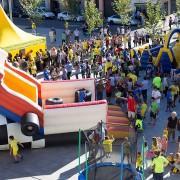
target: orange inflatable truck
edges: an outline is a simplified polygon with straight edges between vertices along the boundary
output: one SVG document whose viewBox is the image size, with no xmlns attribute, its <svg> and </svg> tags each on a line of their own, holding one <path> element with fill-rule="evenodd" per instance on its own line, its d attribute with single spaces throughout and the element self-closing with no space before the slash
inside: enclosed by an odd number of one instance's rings
<svg viewBox="0 0 180 180">
<path fill-rule="evenodd" d="M 39 148 L 66 142 L 76 141 L 77 143 L 79 129 L 83 130 L 87 130 L 95 128 L 98 122 L 103 121 L 106 125 L 108 133 L 116 138 L 124 137 L 129 135 L 129 121 L 124 112 L 120 111 L 120 107 L 116 106 L 107 106 L 106 100 L 96 101 L 95 94 L 95 80 L 93 79 L 70 80 L 62 81 L 46 81 L 40 82 L 26 73 L 14 67 L 9 63 L 7 61 L 7 53 L 0 49 L 0 134 L 0 150 L 8 149 L 8 138 L 11 134 L 21 142 L 32 148 Z M 77 93 L 80 89 L 84 89 L 90 99 L 86 102 L 77 101 Z"/>
<path fill-rule="evenodd" d="M 106 122 L 107 114 L 107 102 L 103 100 L 101 101 L 95 101 L 95 84 L 94 79 L 90 79 L 66 81 L 54 81 L 40 82 L 24 72 L 14 67 L 6 61 L 7 57 L 7 53 L 0 49 L 0 121 L 0 130 L 3 134 L 0 138 L 0 146 L 3 145 L 8 144 L 8 136 L 13 135 L 21 139 L 25 139 L 32 136 L 31 141 L 32 141 L 34 137 L 59 134 L 73 133 L 77 133 L 79 129 L 86 130 L 96 126 L 99 121 Z M 75 103 L 75 93 L 77 90 L 83 88 L 91 92 L 91 101 L 87 102 Z M 5 125 L 7 130 L 3 129 Z M 13 123 L 15 127 L 11 127 Z M 51 102 L 48 105 L 47 102 Z"/>
</svg>

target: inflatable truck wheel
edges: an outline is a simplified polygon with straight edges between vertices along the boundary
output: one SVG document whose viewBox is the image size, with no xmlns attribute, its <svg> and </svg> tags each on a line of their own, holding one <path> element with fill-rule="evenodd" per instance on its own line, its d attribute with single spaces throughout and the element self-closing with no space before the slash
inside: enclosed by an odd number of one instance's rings
<svg viewBox="0 0 180 180">
<path fill-rule="evenodd" d="M 24 135 L 29 136 L 33 136 L 37 134 L 38 134 L 40 128 L 39 119 L 37 115 L 33 113 L 29 113 L 25 114 L 22 118 L 21 123 L 21 130 Z"/>
<path fill-rule="evenodd" d="M 63 104 L 63 100 L 59 98 L 50 98 L 46 100 L 46 105 L 52 105 L 59 104 Z"/>
<path fill-rule="evenodd" d="M 85 102 L 91 101 L 92 95 L 92 93 L 91 92 L 87 90 L 86 93 L 85 101 L 87 101 Z"/>
</svg>

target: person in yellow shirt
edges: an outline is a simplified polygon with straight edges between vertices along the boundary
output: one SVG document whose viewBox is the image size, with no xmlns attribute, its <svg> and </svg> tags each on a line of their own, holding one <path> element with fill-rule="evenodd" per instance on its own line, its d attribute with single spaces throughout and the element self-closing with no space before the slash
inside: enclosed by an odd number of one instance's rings
<svg viewBox="0 0 180 180">
<path fill-rule="evenodd" d="M 95 45 L 96 47 L 100 47 L 102 45 L 101 40 L 97 39 L 96 41 L 95 39 Z"/>
<path fill-rule="evenodd" d="M 139 172 L 143 171 L 142 170 L 143 164 L 141 152 L 139 152 L 137 153 L 136 166 L 136 170 Z"/>
<path fill-rule="evenodd" d="M 170 87 L 172 95 L 173 95 L 173 107 L 176 107 L 176 101 L 178 97 L 179 93 L 179 89 L 178 85 L 171 85 Z"/>
<path fill-rule="evenodd" d="M 72 61 L 74 56 L 74 55 L 72 47 L 70 47 L 68 53 L 69 60 Z"/>
<path fill-rule="evenodd" d="M 105 73 L 107 73 L 110 68 L 112 68 L 113 65 L 111 61 L 109 60 L 107 60 L 105 64 Z"/>
<path fill-rule="evenodd" d="M 161 155 L 160 151 L 156 151 L 155 154 L 155 156 L 152 162 L 151 167 L 153 170 L 153 179 L 156 180 L 163 180 L 163 177 L 164 169 L 169 163 L 169 162 L 165 157 Z"/>
<path fill-rule="evenodd" d="M 82 43 L 83 54 L 86 55 L 88 51 L 88 43 L 85 39 Z"/>
<path fill-rule="evenodd" d="M 155 137 L 153 137 L 152 140 L 152 145 L 151 150 L 154 152 L 159 150 L 157 138 Z"/>
<path fill-rule="evenodd" d="M 106 155 L 106 158 L 110 158 L 110 154 L 112 153 L 112 144 L 114 140 L 113 135 L 112 138 L 110 138 L 107 136 L 106 136 L 104 141 L 103 142 L 104 151 Z"/>
<path fill-rule="evenodd" d="M 143 120 L 145 117 L 145 116 L 147 109 L 147 104 L 143 101 L 142 100 L 141 107 L 141 116 Z"/>
<path fill-rule="evenodd" d="M 15 139 L 14 136 L 9 136 L 9 143 L 10 155 L 12 155 L 14 157 L 15 163 L 18 163 L 20 159 L 24 158 L 23 157 L 19 152 L 19 146 L 21 146 L 23 148 L 24 147 L 23 144 L 22 144 Z"/>
<path fill-rule="evenodd" d="M 136 74 L 128 73 L 127 77 L 132 79 L 133 83 L 134 86 L 137 81 L 137 76 L 135 75 Z"/>
<path fill-rule="evenodd" d="M 32 25 L 31 26 L 32 30 L 32 34 L 36 35 L 36 29 L 37 29 L 36 25 L 32 20 Z"/>
<path fill-rule="evenodd" d="M 92 50 L 94 51 L 94 55 L 97 56 L 101 54 L 100 48 L 98 47 L 96 47 Z"/>
</svg>

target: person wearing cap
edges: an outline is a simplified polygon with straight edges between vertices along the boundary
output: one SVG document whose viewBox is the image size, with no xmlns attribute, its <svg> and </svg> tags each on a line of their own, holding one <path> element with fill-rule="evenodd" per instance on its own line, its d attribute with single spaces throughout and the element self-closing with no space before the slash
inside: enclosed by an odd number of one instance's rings
<svg viewBox="0 0 180 180">
<path fill-rule="evenodd" d="M 155 151 L 155 156 L 152 162 L 151 166 L 153 170 L 153 179 L 156 180 L 163 180 L 164 167 L 166 167 L 169 163 L 169 162 L 165 157 L 160 154 L 160 151 Z"/>
<path fill-rule="evenodd" d="M 168 133 L 168 139 L 169 141 L 172 135 L 172 139 L 174 143 L 175 141 L 175 133 L 178 122 L 177 115 L 178 114 L 174 111 L 173 113 L 172 111 L 170 118 L 169 116 L 167 125 Z"/>
</svg>

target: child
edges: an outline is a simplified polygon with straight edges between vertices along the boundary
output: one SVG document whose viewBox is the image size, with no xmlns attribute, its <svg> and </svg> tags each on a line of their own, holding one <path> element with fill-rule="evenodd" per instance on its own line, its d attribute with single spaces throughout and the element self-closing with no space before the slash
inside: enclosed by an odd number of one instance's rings
<svg viewBox="0 0 180 180">
<path fill-rule="evenodd" d="M 110 153 L 112 153 L 112 144 L 114 140 L 113 135 L 111 139 L 107 136 L 106 135 L 104 142 L 103 140 L 103 145 L 106 156 L 106 158 L 110 158 Z"/>
<path fill-rule="evenodd" d="M 142 166 L 143 164 L 142 159 L 141 152 L 138 152 L 136 162 L 136 169 L 138 172 L 142 172 Z"/>
<path fill-rule="evenodd" d="M 175 161 L 174 156 L 174 155 L 175 154 L 171 153 L 167 156 L 167 160 L 168 160 L 170 165 L 173 165 Z"/>
<path fill-rule="evenodd" d="M 161 147 L 162 145 L 161 149 L 164 155 L 165 154 L 166 155 L 168 143 L 168 137 L 166 135 L 162 135 L 164 136 L 161 138 Z"/>
<path fill-rule="evenodd" d="M 174 157 L 175 163 L 174 161 L 173 167 L 171 171 L 173 172 L 171 173 L 176 173 L 174 174 L 180 173 L 180 153 L 176 153 L 175 158 Z"/>
<path fill-rule="evenodd" d="M 163 136 L 169 137 L 168 136 L 168 129 L 166 127 L 163 131 Z"/>
<path fill-rule="evenodd" d="M 144 142 L 144 162 L 146 169 L 148 166 L 147 160 L 148 150 L 149 150 L 147 142 Z"/>
<path fill-rule="evenodd" d="M 157 118 L 157 116 L 159 109 L 158 105 L 155 99 L 155 98 L 152 97 L 152 102 L 150 108 L 150 114 L 152 125 L 155 125 Z"/>
<path fill-rule="evenodd" d="M 147 104 L 143 101 L 142 100 L 141 107 L 141 113 L 142 119 L 145 119 L 145 115 L 147 110 Z"/>
<path fill-rule="evenodd" d="M 159 151 L 158 142 L 157 138 L 155 137 L 153 137 L 152 140 L 152 148 L 151 149 L 153 152 L 158 151 Z"/>
<path fill-rule="evenodd" d="M 143 131 L 143 123 L 142 118 L 140 114 L 137 114 L 137 116 L 135 124 L 135 130 L 139 132 L 139 131 Z"/>
<path fill-rule="evenodd" d="M 16 163 L 18 163 L 21 158 L 22 160 L 22 156 L 19 152 L 19 148 L 18 145 L 22 147 L 24 147 L 23 144 L 22 144 L 15 139 L 14 136 L 9 136 L 9 143 L 10 155 L 13 155 L 15 162 Z"/>
</svg>

